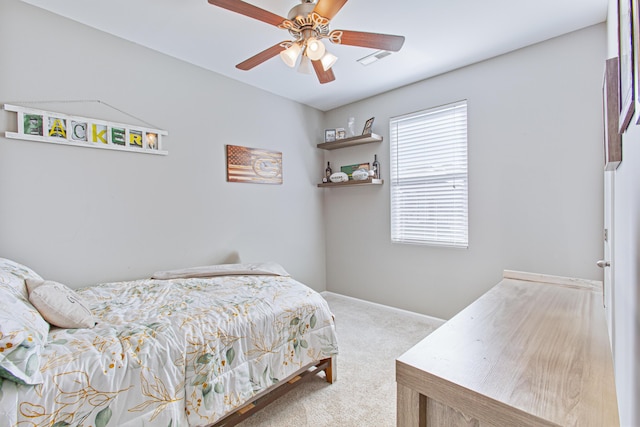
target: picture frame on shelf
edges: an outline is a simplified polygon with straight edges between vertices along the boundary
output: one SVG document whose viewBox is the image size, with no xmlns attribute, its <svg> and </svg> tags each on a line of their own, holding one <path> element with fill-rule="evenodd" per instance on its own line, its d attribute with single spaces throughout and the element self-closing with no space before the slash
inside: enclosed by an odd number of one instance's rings
<svg viewBox="0 0 640 427">
<path fill-rule="evenodd" d="M 619 77 L 619 131 L 621 134 L 625 132 L 634 113 L 635 108 L 634 91 L 634 62 L 633 35 L 632 2 L 637 2 L 637 0 L 618 0 L 618 45 Z"/>
<path fill-rule="evenodd" d="M 325 139 L 324 137 L 325 142 L 332 142 L 336 140 L 336 129 L 325 129 Z"/>
<path fill-rule="evenodd" d="M 337 128 L 336 131 L 336 140 L 346 139 L 346 132 L 344 128 Z"/>
<path fill-rule="evenodd" d="M 372 132 L 372 127 L 375 117 L 372 117 L 366 121 L 362 134 L 363 135 L 371 134 Z"/>
</svg>

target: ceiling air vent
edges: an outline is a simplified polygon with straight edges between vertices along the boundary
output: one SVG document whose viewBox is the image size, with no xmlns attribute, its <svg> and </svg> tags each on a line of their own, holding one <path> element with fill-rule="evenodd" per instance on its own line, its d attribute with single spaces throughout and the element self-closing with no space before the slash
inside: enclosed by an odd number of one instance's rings
<svg viewBox="0 0 640 427">
<path fill-rule="evenodd" d="M 359 63 L 365 66 L 369 65 L 387 56 L 391 55 L 391 52 L 383 50 L 378 51 L 357 60 Z"/>
</svg>

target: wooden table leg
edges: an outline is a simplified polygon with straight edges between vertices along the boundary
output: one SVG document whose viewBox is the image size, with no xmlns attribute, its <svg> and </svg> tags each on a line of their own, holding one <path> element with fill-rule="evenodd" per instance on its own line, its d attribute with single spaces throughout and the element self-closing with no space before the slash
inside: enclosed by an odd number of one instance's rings
<svg viewBox="0 0 640 427">
<path fill-rule="evenodd" d="M 397 386 L 397 427 L 426 427 L 426 419 L 427 397 L 410 388 L 398 383 Z"/>
</svg>

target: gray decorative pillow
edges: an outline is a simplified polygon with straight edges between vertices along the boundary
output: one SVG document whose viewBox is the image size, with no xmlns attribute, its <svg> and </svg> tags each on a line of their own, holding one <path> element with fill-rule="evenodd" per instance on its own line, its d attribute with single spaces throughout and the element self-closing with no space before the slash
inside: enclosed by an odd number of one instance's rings
<svg viewBox="0 0 640 427">
<path fill-rule="evenodd" d="M 60 283 L 48 280 L 26 279 L 26 283 L 29 294 L 29 300 L 40 313 L 44 319 L 52 325 L 62 328 L 93 328 L 96 323 L 96 318 L 86 304 L 80 295 L 68 287 Z"/>
</svg>

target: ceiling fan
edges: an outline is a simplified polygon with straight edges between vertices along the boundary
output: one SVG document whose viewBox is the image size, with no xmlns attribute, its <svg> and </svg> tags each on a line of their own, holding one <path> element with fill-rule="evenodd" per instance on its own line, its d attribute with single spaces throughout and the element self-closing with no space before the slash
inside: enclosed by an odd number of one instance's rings
<svg viewBox="0 0 640 427">
<path fill-rule="evenodd" d="M 312 66 L 321 84 L 327 83 L 335 80 L 335 76 L 331 68 L 338 58 L 327 50 L 321 39 L 329 39 L 332 43 L 370 48 L 389 51 L 399 51 L 406 39 L 402 36 L 344 30 L 329 30 L 330 21 L 339 11 L 346 4 L 347 0 L 318 0 L 316 4 L 311 0 L 301 0 L 301 4 L 295 6 L 289 11 L 288 18 L 285 18 L 240 0 L 207 0 L 210 4 L 256 19 L 279 28 L 288 30 L 293 39 L 279 43 L 236 65 L 238 69 L 249 70 L 277 55 L 290 67 L 294 68 L 300 56 L 299 72 L 310 73 Z"/>
</svg>

